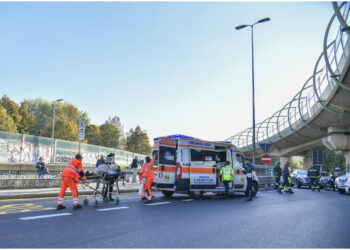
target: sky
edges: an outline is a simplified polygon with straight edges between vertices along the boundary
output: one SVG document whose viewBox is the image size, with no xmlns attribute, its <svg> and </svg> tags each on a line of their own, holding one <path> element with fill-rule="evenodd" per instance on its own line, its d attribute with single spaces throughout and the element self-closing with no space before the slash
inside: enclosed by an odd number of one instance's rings
<svg viewBox="0 0 350 250">
<path fill-rule="evenodd" d="M 259 24 L 254 27 L 255 88 L 256 123 L 266 119 L 290 101 L 312 74 L 317 59 L 321 53 L 325 30 L 333 12 L 331 2 L 40 2 L 0 2 L 0 95 L 5 94 L 18 103 L 26 99 L 42 98 L 51 101 L 61 98 L 88 113 L 92 123 L 101 125 L 110 117 L 119 116 L 126 131 L 139 125 L 151 138 L 173 134 L 183 134 L 208 140 L 223 140 L 251 126 L 252 122 L 251 91 L 251 35 L 249 27 L 238 31 L 233 27 L 244 24 L 250 24 L 268 16 L 272 21 Z"/>
</svg>

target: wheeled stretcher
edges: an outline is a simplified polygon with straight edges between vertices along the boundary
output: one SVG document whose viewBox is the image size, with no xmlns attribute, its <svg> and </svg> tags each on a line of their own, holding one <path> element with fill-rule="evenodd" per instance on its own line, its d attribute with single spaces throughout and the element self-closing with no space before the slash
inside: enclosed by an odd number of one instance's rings
<svg viewBox="0 0 350 250">
<path fill-rule="evenodd" d="M 84 197 L 83 204 L 87 206 L 89 202 L 93 202 L 95 206 L 100 206 L 102 201 L 107 202 L 111 201 L 110 198 L 117 204 L 120 202 L 119 196 L 120 192 L 119 191 L 118 178 L 119 180 L 119 173 L 112 171 L 102 173 L 94 174 L 86 174 L 87 181 L 79 181 L 79 183 L 83 189 L 89 189 L 94 191 L 93 196 Z M 99 187 L 102 186 L 102 189 Z"/>
</svg>

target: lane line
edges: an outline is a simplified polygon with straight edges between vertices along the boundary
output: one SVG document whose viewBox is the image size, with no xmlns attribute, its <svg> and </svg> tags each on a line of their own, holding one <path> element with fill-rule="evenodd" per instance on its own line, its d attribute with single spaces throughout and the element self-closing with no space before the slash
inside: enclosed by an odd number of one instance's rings
<svg viewBox="0 0 350 250">
<path fill-rule="evenodd" d="M 160 203 L 156 203 L 144 204 L 150 206 L 158 205 L 162 205 L 172 203 L 170 202 L 158 202 Z"/>
<path fill-rule="evenodd" d="M 115 208 L 110 208 L 98 209 L 95 211 L 107 211 L 114 210 L 123 209 L 127 209 L 131 207 L 113 207 Z"/>
<path fill-rule="evenodd" d="M 181 200 L 185 202 L 192 201 L 195 199 L 184 199 L 186 200 Z"/>
<path fill-rule="evenodd" d="M 40 216 L 27 217 L 23 217 L 19 219 L 21 220 L 25 220 L 40 219 L 53 217 L 64 216 L 71 215 L 71 213 L 61 213 L 59 214 L 44 215 Z"/>
</svg>

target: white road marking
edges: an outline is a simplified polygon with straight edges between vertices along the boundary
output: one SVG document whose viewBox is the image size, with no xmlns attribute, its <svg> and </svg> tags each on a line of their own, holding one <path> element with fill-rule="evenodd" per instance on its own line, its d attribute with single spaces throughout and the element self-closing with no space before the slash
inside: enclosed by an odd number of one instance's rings
<svg viewBox="0 0 350 250">
<path fill-rule="evenodd" d="M 193 201 L 195 199 L 184 199 L 186 200 L 181 200 L 186 202 L 190 201 Z"/>
<path fill-rule="evenodd" d="M 170 202 L 161 202 L 157 203 L 153 203 L 145 204 L 146 205 L 151 205 L 149 206 L 158 205 L 162 205 L 172 203 Z"/>
<path fill-rule="evenodd" d="M 40 219 L 53 217 L 64 216 L 71 215 L 71 213 L 61 213 L 59 214 L 44 215 L 40 216 L 26 217 L 19 218 L 22 220 L 25 220 Z"/>
<path fill-rule="evenodd" d="M 98 209 L 95 211 L 108 211 L 112 210 L 125 209 L 130 208 L 128 207 L 113 207 L 115 208 L 110 208 Z"/>
</svg>

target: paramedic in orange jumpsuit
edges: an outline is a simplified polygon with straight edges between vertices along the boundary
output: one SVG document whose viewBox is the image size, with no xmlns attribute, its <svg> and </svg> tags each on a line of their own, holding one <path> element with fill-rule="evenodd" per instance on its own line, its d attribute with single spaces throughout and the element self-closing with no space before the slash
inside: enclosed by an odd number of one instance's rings
<svg viewBox="0 0 350 250">
<path fill-rule="evenodd" d="M 151 161 L 150 157 L 146 157 L 146 163 L 141 167 L 144 167 L 144 171 L 143 175 L 146 180 L 141 194 L 141 199 L 145 199 L 145 189 L 147 189 L 148 193 L 148 198 L 146 198 L 150 201 L 152 200 L 152 196 L 151 187 L 154 177 L 153 166 L 153 164 L 155 160 L 155 156 L 154 156 Z"/>
<path fill-rule="evenodd" d="M 145 162 L 142 166 L 140 171 L 139 172 L 139 179 L 141 185 L 142 183 L 142 181 L 143 175 L 145 171 L 145 168 L 146 164 Z"/>
<path fill-rule="evenodd" d="M 63 206 L 63 198 L 65 194 L 67 187 L 69 187 L 71 191 L 73 199 L 74 207 L 74 209 L 79 209 L 83 207 L 83 206 L 79 204 L 79 202 L 77 190 L 77 184 L 79 181 L 79 177 L 80 177 L 85 181 L 87 180 L 83 170 L 82 167 L 82 156 L 78 153 L 73 160 L 71 160 L 63 171 L 61 175 L 61 187 L 60 192 L 58 196 L 58 203 L 57 208 L 58 210 L 63 209 L 65 209 L 65 206 Z"/>
</svg>

